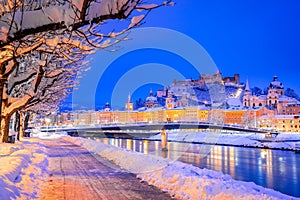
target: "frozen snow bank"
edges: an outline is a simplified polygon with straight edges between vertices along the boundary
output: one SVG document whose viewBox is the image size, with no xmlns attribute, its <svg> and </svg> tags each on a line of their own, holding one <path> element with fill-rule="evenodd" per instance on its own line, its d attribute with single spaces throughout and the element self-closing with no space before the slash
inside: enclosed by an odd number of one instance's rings
<svg viewBox="0 0 300 200">
<path fill-rule="evenodd" d="M 137 174 L 137 177 L 155 186 L 177 198 L 184 199 L 295 199 L 271 189 L 267 189 L 250 182 L 245 182 L 233 180 L 230 175 L 224 175 L 223 173 L 205 169 L 201 169 L 188 164 L 185 164 L 180 162 L 153 156 L 131 151 L 83 138 L 79 138 L 65 137 L 65 140 L 69 141 L 84 147 L 88 150 L 105 158 L 115 163 L 124 169 Z"/>
<path fill-rule="evenodd" d="M 39 143 L 27 141 L 16 144 L 1 144 L 2 150 L 7 152 L 6 156 L 0 157 L 0 200 L 17 199 L 33 199 L 37 198 L 38 193 L 41 183 L 44 179 L 45 170 L 48 164 L 46 155 L 45 150 Z M 13 152 L 9 154 L 12 150 L 13 148 Z"/>
<path fill-rule="evenodd" d="M 1 156 L 6 155 L 8 155 L 15 151 L 19 149 L 19 146 L 17 145 L 13 145 L 6 143 L 1 143 L 0 148 L 0 154 Z"/>
<path fill-rule="evenodd" d="M 168 132 L 168 141 L 188 142 L 192 142 L 212 144 L 241 146 L 251 147 L 278 149 L 295 150 L 295 146 L 296 142 L 300 140 L 300 133 L 294 133 L 286 134 L 288 133 L 280 134 L 275 138 L 274 138 L 273 142 L 262 142 L 266 135 L 257 133 L 258 134 L 250 133 L 224 133 L 202 132 Z M 161 138 L 160 134 L 159 134 L 146 139 L 151 140 L 160 140 Z"/>
</svg>

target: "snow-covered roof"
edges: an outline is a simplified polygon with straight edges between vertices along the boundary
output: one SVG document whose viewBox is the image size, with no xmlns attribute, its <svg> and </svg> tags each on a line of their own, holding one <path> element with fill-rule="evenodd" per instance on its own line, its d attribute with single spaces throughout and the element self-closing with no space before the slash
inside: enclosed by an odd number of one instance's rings
<svg viewBox="0 0 300 200">
<path fill-rule="evenodd" d="M 300 106 L 300 102 L 298 100 L 297 103 L 292 102 L 294 103 L 288 103 L 287 106 L 289 107 L 296 106 Z"/>
<path fill-rule="evenodd" d="M 294 119 L 295 117 L 296 116 L 298 117 L 300 115 L 273 115 L 275 116 L 271 117 L 267 115 L 263 115 L 259 118 L 262 119 L 269 119 L 273 118 L 278 119 Z"/>
<path fill-rule="evenodd" d="M 240 99 L 238 98 L 228 98 L 227 100 L 227 104 L 231 107 L 242 107 L 242 103 Z"/>
<path fill-rule="evenodd" d="M 141 112 L 142 111 L 148 110 L 147 109 L 147 107 L 143 107 L 136 109 Z"/>
<path fill-rule="evenodd" d="M 260 98 L 258 99 L 264 100 L 268 97 L 265 95 L 261 95 L 257 97 Z"/>
<path fill-rule="evenodd" d="M 283 82 L 278 81 L 278 77 L 276 76 L 274 76 L 273 80 L 270 84 L 270 88 L 273 89 L 283 89 L 284 87 L 282 83 Z"/>
<path fill-rule="evenodd" d="M 164 110 L 164 107 L 155 107 L 151 108 L 145 108 L 147 109 L 142 111 L 149 112 L 155 112 L 160 110 Z"/>
<path fill-rule="evenodd" d="M 149 96 L 146 98 L 146 102 L 153 103 L 157 103 L 157 98 L 153 96 Z"/>
<path fill-rule="evenodd" d="M 235 83 L 229 82 L 225 82 L 224 85 L 227 86 L 231 86 L 238 87 L 240 85 Z"/>
<path fill-rule="evenodd" d="M 294 119 L 295 116 L 299 116 L 297 115 L 275 115 L 274 118 L 281 119 Z"/>
<path fill-rule="evenodd" d="M 296 98 L 285 96 L 286 95 L 281 95 L 278 100 L 281 101 L 290 101 L 292 103 L 296 103 L 299 101 L 295 99 Z"/>
</svg>

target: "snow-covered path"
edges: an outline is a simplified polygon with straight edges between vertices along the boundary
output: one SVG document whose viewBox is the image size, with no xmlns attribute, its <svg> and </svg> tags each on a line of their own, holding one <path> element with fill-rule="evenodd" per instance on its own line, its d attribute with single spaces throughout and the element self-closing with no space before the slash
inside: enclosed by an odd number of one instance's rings
<svg viewBox="0 0 300 200">
<path fill-rule="evenodd" d="M 87 200 L 96 199 L 170 199 L 169 195 L 152 186 L 140 182 L 133 174 L 122 171 L 112 164 L 105 160 L 92 154 L 84 148 L 61 139 L 56 140 L 44 140 L 43 142 L 47 150 L 49 163 L 49 167 L 48 169 L 49 175 L 48 182 L 45 183 L 41 193 L 41 199 L 73 199 L 89 199 Z"/>
</svg>

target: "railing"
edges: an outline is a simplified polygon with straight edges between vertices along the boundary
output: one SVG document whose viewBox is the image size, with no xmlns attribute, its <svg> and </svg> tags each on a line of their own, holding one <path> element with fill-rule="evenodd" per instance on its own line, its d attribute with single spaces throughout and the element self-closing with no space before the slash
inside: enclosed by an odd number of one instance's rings
<svg viewBox="0 0 300 200">
<path fill-rule="evenodd" d="M 266 130 L 252 127 L 244 127 L 235 125 L 225 124 L 212 124 L 205 122 L 192 122 L 185 121 L 187 122 L 159 122 L 149 123 L 145 122 L 139 123 L 116 123 L 104 124 L 94 125 L 72 126 L 44 126 L 39 128 L 41 132 L 48 131 L 59 131 L 92 130 L 102 129 L 103 130 L 107 129 L 112 130 L 124 129 L 128 128 L 130 130 L 142 130 L 141 127 L 145 128 L 149 128 L 149 130 L 158 126 L 164 126 L 159 128 L 163 128 L 168 128 L 181 129 L 185 127 L 194 128 L 199 129 L 197 128 L 210 129 L 222 129 L 243 132 L 243 131 L 248 132 L 256 132 L 268 134 L 270 133 L 270 130 Z"/>
</svg>

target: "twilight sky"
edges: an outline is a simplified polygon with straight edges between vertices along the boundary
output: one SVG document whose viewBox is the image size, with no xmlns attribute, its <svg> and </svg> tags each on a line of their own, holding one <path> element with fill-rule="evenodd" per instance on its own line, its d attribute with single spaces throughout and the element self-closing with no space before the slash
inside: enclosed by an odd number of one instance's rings
<svg viewBox="0 0 300 200">
<path fill-rule="evenodd" d="M 220 1 L 212 0 L 208 1 L 198 0 L 177 0 L 175 6 L 157 9 L 151 12 L 146 19 L 142 27 L 155 27 L 171 29 L 194 40 L 204 48 L 224 76 L 231 76 L 235 73 L 241 74 L 241 83 L 248 77 L 251 87 L 258 86 L 262 88 L 266 88 L 275 74 L 286 88 L 291 87 L 300 95 L 299 77 L 300 73 L 300 0 L 294 0 L 256 0 L 236 1 L 232 0 Z M 199 71 L 195 70 L 192 64 L 182 54 L 178 55 L 179 48 L 185 49 L 189 47 L 188 54 L 198 53 L 192 45 L 185 47 L 188 42 L 182 41 L 176 36 L 170 36 L 174 43 L 171 50 L 160 47 L 146 48 L 142 41 L 147 40 L 157 43 L 157 35 L 149 33 L 139 37 L 135 42 L 134 34 L 128 36 L 136 46 L 133 50 L 117 55 L 112 55 L 113 61 L 102 67 L 102 63 L 111 56 L 103 56 L 103 52 L 98 52 L 92 56 L 91 68 L 100 68 L 105 69 L 98 77 L 96 82 L 87 83 L 92 79 L 88 73 L 79 88 L 81 96 L 86 91 L 85 87 L 90 84 L 95 85 L 96 91 L 87 91 L 92 93 L 95 100 L 88 102 L 102 105 L 106 102 L 113 102 L 117 108 L 128 100 L 118 91 L 122 90 L 126 94 L 131 93 L 134 100 L 138 97 L 146 98 L 150 88 L 156 90 L 176 78 L 191 78 L 198 79 Z M 119 44 L 123 50 L 130 49 L 130 41 Z M 146 80 L 133 86 L 133 80 L 140 79 Z M 130 88 L 120 87 L 132 84 Z"/>
</svg>

